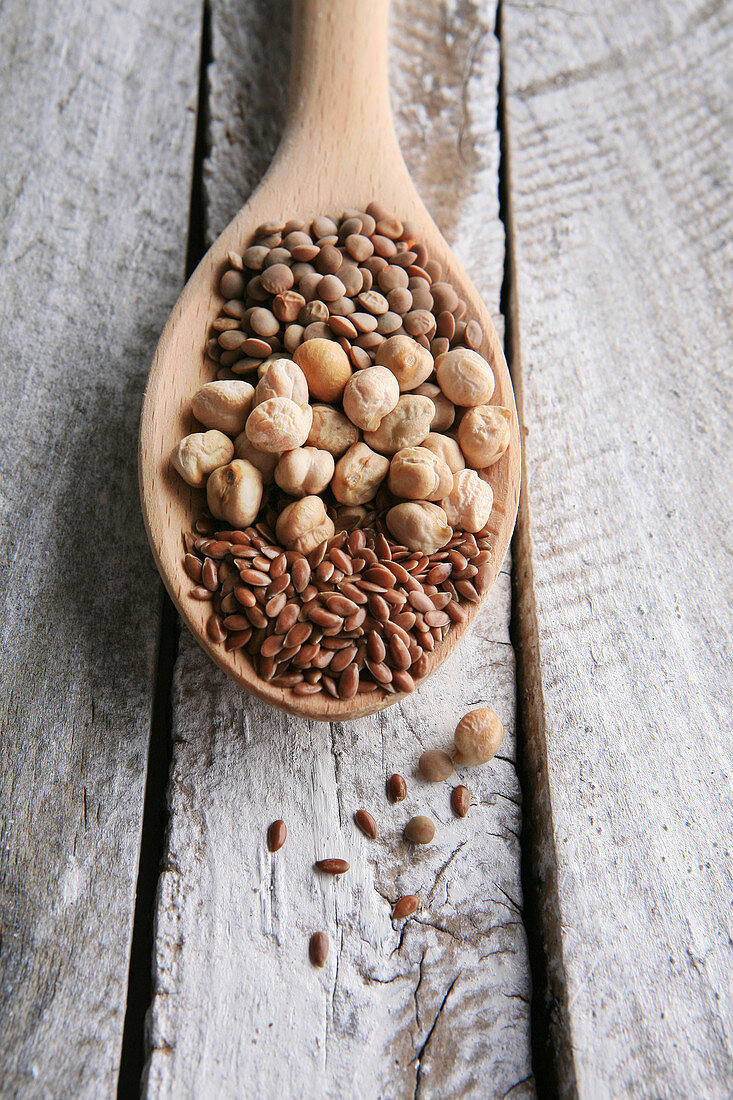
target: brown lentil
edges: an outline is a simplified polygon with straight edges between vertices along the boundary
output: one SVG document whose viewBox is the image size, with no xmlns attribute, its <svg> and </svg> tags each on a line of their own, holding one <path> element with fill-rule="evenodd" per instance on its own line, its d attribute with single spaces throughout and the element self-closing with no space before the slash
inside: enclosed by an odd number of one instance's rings
<svg viewBox="0 0 733 1100">
<path fill-rule="evenodd" d="M 424 845 L 428 844 L 433 840 L 435 833 L 435 826 L 432 820 L 425 816 L 419 815 L 412 818 L 406 825 L 404 831 L 405 838 L 412 843 Z"/>
<path fill-rule="evenodd" d="M 440 750 L 428 750 L 422 754 L 419 760 L 419 769 L 423 777 L 429 782 L 439 782 L 449 777 L 453 771 L 453 762 L 448 754 Z"/>
</svg>

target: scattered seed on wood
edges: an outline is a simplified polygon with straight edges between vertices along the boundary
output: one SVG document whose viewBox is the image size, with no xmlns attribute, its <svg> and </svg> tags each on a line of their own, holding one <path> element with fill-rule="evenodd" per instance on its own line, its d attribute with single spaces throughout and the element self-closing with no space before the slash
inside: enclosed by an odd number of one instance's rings
<svg viewBox="0 0 733 1100">
<path fill-rule="evenodd" d="M 451 796 L 451 805 L 456 815 L 462 818 L 466 817 L 470 806 L 471 795 L 469 789 L 463 785 L 459 785 L 453 789 Z"/>
<path fill-rule="evenodd" d="M 354 814 L 354 819 L 357 825 L 365 835 L 371 839 L 376 839 L 377 835 L 377 827 L 375 819 L 369 812 L 364 809 L 360 809 Z"/>
<path fill-rule="evenodd" d="M 309 946 L 309 955 L 311 963 L 318 968 L 322 968 L 326 962 L 329 950 L 329 939 L 326 933 L 320 931 L 313 934 L 310 939 Z"/>
<path fill-rule="evenodd" d="M 453 772 L 453 762 L 448 754 L 440 750 L 428 750 L 422 754 L 419 760 L 419 769 L 423 777 L 429 782 L 440 782 L 448 778 Z"/>
<path fill-rule="evenodd" d="M 405 838 L 412 843 L 424 845 L 428 844 L 433 840 L 435 833 L 435 826 L 432 820 L 425 816 L 419 815 L 412 818 L 406 825 L 404 831 Z"/>
<path fill-rule="evenodd" d="M 333 875 L 340 875 L 346 873 L 349 869 L 349 863 L 345 860 L 338 858 L 327 858 L 316 861 L 315 865 L 317 869 L 326 874 Z"/>
<path fill-rule="evenodd" d="M 416 895 L 405 895 L 397 900 L 392 911 L 392 920 L 399 920 L 410 917 L 416 912 L 419 907 L 419 897 Z"/>
<path fill-rule="evenodd" d="M 394 803 L 404 801 L 407 794 L 407 788 L 405 779 L 400 775 L 396 773 L 389 777 L 387 784 L 387 795 L 390 802 Z"/>
<path fill-rule="evenodd" d="M 287 835 L 287 827 L 283 820 L 279 819 L 271 823 L 268 829 L 267 840 L 270 852 L 276 852 L 284 845 Z"/>
</svg>

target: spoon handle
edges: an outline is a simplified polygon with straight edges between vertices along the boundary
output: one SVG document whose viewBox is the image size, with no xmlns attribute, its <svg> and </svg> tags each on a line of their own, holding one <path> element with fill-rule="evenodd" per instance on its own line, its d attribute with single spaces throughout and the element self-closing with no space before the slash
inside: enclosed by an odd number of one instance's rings
<svg viewBox="0 0 733 1100">
<path fill-rule="evenodd" d="M 293 13 L 289 116 L 280 152 L 287 159 L 294 146 L 308 145 L 314 172 L 341 170 L 351 178 L 364 179 L 364 173 L 372 174 L 375 159 L 396 156 L 398 165 L 402 164 L 393 127 L 389 98 L 387 60 L 389 1 L 385 0 L 294 0 Z"/>
</svg>

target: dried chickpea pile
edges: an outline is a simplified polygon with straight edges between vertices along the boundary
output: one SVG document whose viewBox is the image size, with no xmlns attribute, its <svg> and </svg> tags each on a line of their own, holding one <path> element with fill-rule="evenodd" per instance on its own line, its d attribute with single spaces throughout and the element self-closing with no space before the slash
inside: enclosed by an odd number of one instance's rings
<svg viewBox="0 0 733 1100">
<path fill-rule="evenodd" d="M 421 674 L 421 659 L 464 614 L 460 600 L 477 600 L 490 581 L 492 556 L 487 527 L 494 499 L 488 471 L 507 451 L 512 411 L 490 403 L 495 383 L 492 367 L 478 352 L 484 336 L 476 320 L 466 320 L 466 307 L 408 227 L 373 203 L 364 212 L 346 211 L 338 221 L 319 216 L 307 227 L 298 222 L 262 226 L 242 256 L 232 253 L 219 287 L 225 300 L 206 351 L 219 365 L 216 381 L 204 384 L 193 398 L 191 411 L 204 430 L 183 438 L 172 456 L 173 466 L 191 487 L 205 488 L 208 510 L 187 542 L 186 568 L 196 585 L 191 595 L 214 603 L 208 634 L 231 649 L 246 647 L 260 675 L 304 695 L 324 690 L 343 699 L 363 690 L 410 691 Z"/>
</svg>

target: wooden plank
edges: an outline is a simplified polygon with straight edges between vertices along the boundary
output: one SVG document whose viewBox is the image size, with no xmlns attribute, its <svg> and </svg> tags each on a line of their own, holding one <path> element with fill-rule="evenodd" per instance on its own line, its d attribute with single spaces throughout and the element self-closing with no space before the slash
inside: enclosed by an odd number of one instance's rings
<svg viewBox="0 0 733 1100">
<path fill-rule="evenodd" d="M 140 521 L 136 473 L 136 435 L 141 395 L 156 336 L 178 292 L 183 273 L 196 99 L 200 5 L 133 1 L 123 7 L 105 0 L 89 4 L 5 3 L 0 47 L 2 268 L 0 272 L 0 314 L 3 318 L 3 385 L 0 391 L 0 460 L 2 479 L 0 700 L 0 908 L 2 912 L 0 1076 L 4 1096 L 111 1096 L 115 1093 L 124 1014 L 159 621 L 160 589 Z"/>
<path fill-rule="evenodd" d="M 587 1097 L 728 1097 L 733 1077 L 733 926 L 731 914 L 731 646 L 733 635 L 730 572 L 731 426 L 730 171 L 729 167 L 731 6 L 702 3 L 528 6 L 508 2 L 504 15 L 514 237 L 527 426 L 526 450 L 544 726 L 532 732 L 547 745 L 546 767 L 554 832 L 546 838 L 547 863 L 556 862 L 558 952 L 549 962 L 563 977 L 572 1058 L 561 1068 L 562 1092 Z"/>
<path fill-rule="evenodd" d="M 520 793 L 514 766 L 515 663 L 509 639 L 509 577 L 507 564 L 469 639 L 423 689 L 401 706 L 353 723 L 326 725 L 288 717 L 249 698 L 213 668 L 187 636 L 182 641 L 175 681 L 171 823 L 157 916 L 155 997 L 149 1017 L 150 1052 L 146 1096 L 260 1096 L 534 1096 L 529 1053 L 529 977 L 519 869 Z M 407 106 L 397 114 L 399 135 L 419 188 L 496 314 L 504 250 L 497 206 L 498 141 L 496 127 L 497 50 L 492 11 L 466 4 L 429 8 L 404 0 L 393 7 L 392 84 Z M 260 117 L 284 118 L 288 30 L 267 4 L 218 2 L 212 7 L 211 154 L 205 171 L 211 234 L 217 233 L 242 203 L 275 148 L 278 126 L 261 135 Z M 507 739 L 495 764 L 464 776 L 478 799 L 465 822 L 451 817 L 447 785 L 432 788 L 412 775 L 422 749 L 449 743 L 458 713 L 489 700 L 506 721 Z M 409 859 L 400 828 L 421 807 L 434 814 L 440 830 L 436 845 Z M 426 906 L 403 932 L 390 921 L 390 900 L 419 889 Z M 352 870 L 341 880 L 324 884 L 313 875 L 312 860 L 330 852 L 348 857 Z M 319 927 L 329 932 L 332 953 L 322 975 L 307 962 L 308 937 Z M 409 802 L 390 808 L 384 793 L 385 776 L 396 770 L 408 776 Z M 267 824 L 282 815 L 290 832 L 283 851 L 271 858 L 264 843 Z M 380 839 L 372 844 L 358 833 L 351 818 L 363 804 L 379 819 Z M 440 136 L 440 150 L 433 164 L 420 147 Z"/>
</svg>

